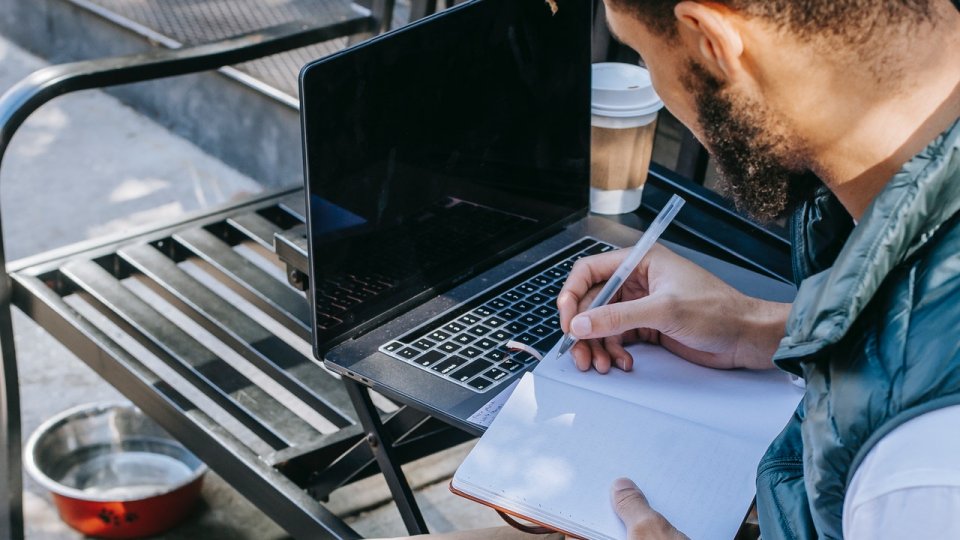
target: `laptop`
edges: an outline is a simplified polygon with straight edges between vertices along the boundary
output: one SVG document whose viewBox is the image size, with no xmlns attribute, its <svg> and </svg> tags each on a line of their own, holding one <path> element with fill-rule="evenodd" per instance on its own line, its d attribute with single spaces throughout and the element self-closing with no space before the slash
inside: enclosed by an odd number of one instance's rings
<svg viewBox="0 0 960 540">
<path fill-rule="evenodd" d="M 300 79 L 310 270 L 315 355 L 331 370 L 476 432 L 468 417 L 537 363 L 531 349 L 545 354 L 561 336 L 554 301 L 575 259 L 633 243 L 639 232 L 587 214 L 589 198 L 591 0 L 564 0 L 555 14 L 543 0 L 473 0 L 305 66 Z"/>
</svg>

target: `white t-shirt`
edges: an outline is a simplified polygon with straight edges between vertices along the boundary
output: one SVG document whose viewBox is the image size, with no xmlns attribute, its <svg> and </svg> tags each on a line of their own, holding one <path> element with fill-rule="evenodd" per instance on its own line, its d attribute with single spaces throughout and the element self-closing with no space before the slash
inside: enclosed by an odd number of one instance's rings
<svg viewBox="0 0 960 540">
<path fill-rule="evenodd" d="M 878 540 L 912 538 L 960 538 L 960 404 L 926 413 L 899 426 L 880 440 L 869 452 L 855 474 L 846 493 L 843 508 L 843 535 L 848 540 Z"/>
</svg>

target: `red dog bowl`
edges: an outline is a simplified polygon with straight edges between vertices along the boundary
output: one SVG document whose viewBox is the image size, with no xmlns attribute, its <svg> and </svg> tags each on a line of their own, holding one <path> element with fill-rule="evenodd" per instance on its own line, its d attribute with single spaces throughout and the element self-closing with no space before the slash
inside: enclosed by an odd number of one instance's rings
<svg viewBox="0 0 960 540">
<path fill-rule="evenodd" d="M 92 404 L 78 407 L 64 412 L 41 425 L 29 438 L 25 451 L 25 467 L 35 480 L 51 491 L 61 517 L 68 525 L 89 536 L 105 538 L 135 538 L 159 534 L 177 524 L 196 508 L 206 467 L 202 462 L 138 409 L 129 404 Z"/>
</svg>

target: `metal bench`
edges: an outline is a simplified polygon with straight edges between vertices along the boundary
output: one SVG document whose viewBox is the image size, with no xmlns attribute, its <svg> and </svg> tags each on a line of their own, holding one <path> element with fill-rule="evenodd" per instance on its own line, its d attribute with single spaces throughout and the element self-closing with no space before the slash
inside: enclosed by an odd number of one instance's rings
<svg viewBox="0 0 960 540">
<path fill-rule="evenodd" d="M 343 382 L 312 360 L 309 350 L 309 310 L 305 295 L 286 284 L 282 268 L 272 251 L 274 235 L 303 223 L 297 190 L 289 190 L 124 238 L 91 242 L 9 264 L 0 286 L 0 347 L 3 356 L 0 463 L 0 491 L 9 497 L 0 507 L 0 538 L 22 538 L 19 400 L 11 318 L 11 303 L 26 313 L 188 447 L 271 518 L 297 538 L 355 538 L 359 535 L 319 502 L 339 487 L 382 470 L 411 534 L 426 530 L 399 464 L 463 442 L 471 436 L 441 424 L 422 413 L 372 397 L 365 389 Z M 66 93 L 215 69 L 338 37 L 370 34 L 383 27 L 372 11 L 329 23 L 293 22 L 215 43 L 119 58 L 55 66 L 36 72 L 0 98 L 0 161 L 16 130 L 30 114 L 49 100 Z M 150 302 L 131 290 L 137 283 L 150 289 L 166 303 Z M 200 339 L 184 329 L 185 320 L 192 320 L 208 339 Z"/>
</svg>

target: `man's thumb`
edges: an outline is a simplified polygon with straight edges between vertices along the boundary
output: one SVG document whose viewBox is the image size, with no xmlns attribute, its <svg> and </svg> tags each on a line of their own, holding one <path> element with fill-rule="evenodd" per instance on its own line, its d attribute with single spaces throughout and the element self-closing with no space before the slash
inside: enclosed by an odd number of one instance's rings
<svg viewBox="0 0 960 540">
<path fill-rule="evenodd" d="M 649 328 L 660 330 L 667 325 L 672 317 L 669 311 L 665 309 L 665 303 L 658 297 L 649 296 L 625 302 L 619 302 L 592 309 L 575 317 L 571 323 L 571 330 L 578 339 L 607 337 L 621 334 L 628 331 L 640 328 Z"/>
<path fill-rule="evenodd" d="M 620 478 L 613 482 L 611 492 L 612 504 L 617 514 L 626 526 L 629 532 L 633 526 L 649 518 L 655 513 L 651 508 L 646 498 L 634 482 L 626 478 Z"/>
</svg>

